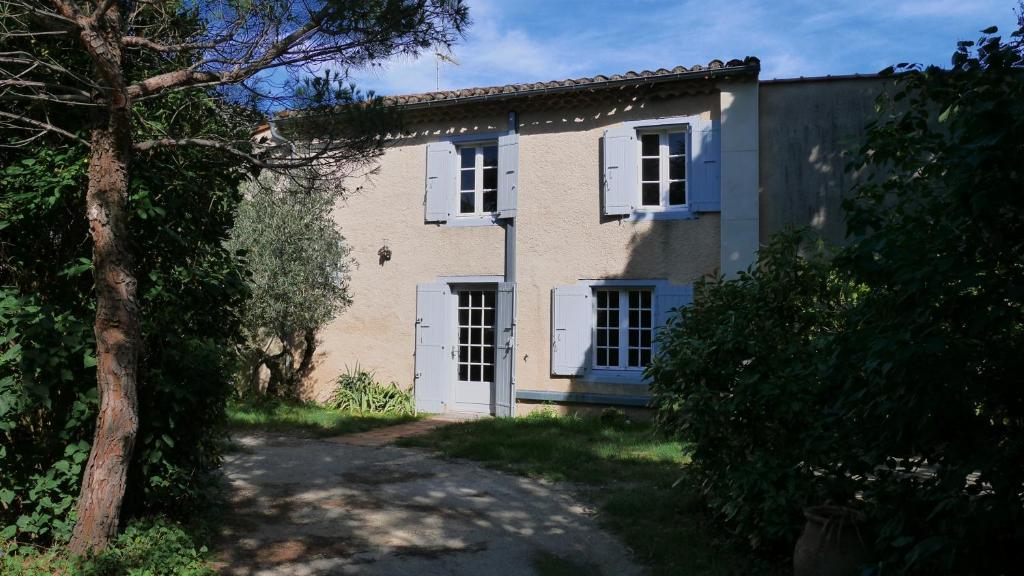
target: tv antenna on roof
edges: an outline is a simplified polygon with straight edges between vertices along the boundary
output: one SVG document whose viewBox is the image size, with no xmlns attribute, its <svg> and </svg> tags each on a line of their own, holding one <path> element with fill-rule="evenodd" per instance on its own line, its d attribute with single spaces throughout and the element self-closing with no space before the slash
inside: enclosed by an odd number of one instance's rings
<svg viewBox="0 0 1024 576">
<path fill-rule="evenodd" d="M 439 51 L 435 51 L 435 70 L 436 90 L 440 90 L 439 86 L 440 64 L 443 61 L 457 66 L 461 65 L 450 53 L 446 54 Z"/>
</svg>

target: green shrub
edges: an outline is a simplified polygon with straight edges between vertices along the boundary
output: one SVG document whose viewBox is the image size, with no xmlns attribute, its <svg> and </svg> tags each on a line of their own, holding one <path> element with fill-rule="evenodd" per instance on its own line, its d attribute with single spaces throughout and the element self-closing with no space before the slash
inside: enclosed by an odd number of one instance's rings
<svg viewBox="0 0 1024 576">
<path fill-rule="evenodd" d="M 213 576 L 216 572 L 205 562 L 206 548 L 198 545 L 192 537 L 180 525 L 166 520 L 158 519 L 130 524 L 108 549 L 96 556 L 84 559 L 75 559 L 58 547 L 49 549 L 23 545 L 0 544 L 0 572 L 6 576 L 46 576 L 56 574 L 71 576 Z"/>
<path fill-rule="evenodd" d="M 330 398 L 326 403 L 328 407 L 360 413 L 379 413 L 404 415 L 415 413 L 414 397 L 411 391 L 401 389 L 395 381 L 386 385 L 376 381 L 374 372 L 361 369 L 358 364 L 353 368 L 348 370 L 337 379 L 337 385 Z"/>
<path fill-rule="evenodd" d="M 861 465 L 850 472 L 874 476 L 863 492 L 876 533 L 882 573 L 947 574 L 1019 574 L 1024 544 L 1024 222 L 1024 12 L 1020 11 L 1020 28 L 1003 42 L 994 27 L 978 42 L 959 42 L 950 69 L 901 66 L 895 91 L 880 98 L 881 116 L 870 128 L 854 167 L 876 176 L 861 183 L 845 206 L 849 232 L 856 240 L 837 258 L 837 265 L 872 287 L 870 293 L 853 309 L 846 329 L 834 347 L 835 360 L 829 374 L 839 427 L 852 422 L 844 434 L 846 461 Z"/>
<path fill-rule="evenodd" d="M 0 148 L 0 240 L 5 254 L 0 266 L 0 536 L 45 545 L 66 538 L 95 427 L 97 400 L 93 326 L 95 310 L 85 207 L 84 190 L 87 150 L 54 143 L 18 149 Z M 240 264 L 223 244 L 239 194 L 240 177 L 224 159 L 201 151 L 162 151 L 139 159 L 140 169 L 132 179 L 130 220 L 144 341 L 139 374 L 139 427 L 124 504 L 124 518 L 153 513 L 180 514 L 203 504 L 204 476 L 218 466 L 225 400 L 235 368 L 233 348 L 240 334 L 238 312 L 245 293 Z M 152 112 L 173 115 L 175 110 L 197 122 L 220 118 L 217 112 L 184 96 L 172 109 Z"/>
<path fill-rule="evenodd" d="M 758 265 L 732 281 L 708 281 L 699 286 L 694 305 L 682 310 L 659 335 L 660 351 L 648 370 L 660 428 L 692 444 L 693 470 L 711 507 L 754 544 L 792 543 L 802 525 L 801 508 L 835 496 L 821 479 L 821 455 L 829 443 L 821 363 L 826 338 L 841 327 L 842 314 L 854 291 L 831 273 L 827 251 L 820 245 L 809 245 L 801 232 L 779 234 L 760 252 Z"/>
</svg>

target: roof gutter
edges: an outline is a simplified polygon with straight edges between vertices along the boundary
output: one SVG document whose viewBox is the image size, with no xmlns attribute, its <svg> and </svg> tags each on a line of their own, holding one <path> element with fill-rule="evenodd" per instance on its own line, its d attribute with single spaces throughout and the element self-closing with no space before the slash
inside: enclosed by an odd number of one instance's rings
<svg viewBox="0 0 1024 576">
<path fill-rule="evenodd" d="M 709 79 L 741 75 L 757 75 L 760 69 L 759 64 L 748 64 L 748 65 L 691 71 L 663 75 L 644 77 L 624 78 L 574 85 L 565 85 L 494 94 L 487 94 L 392 105 L 407 110 L 422 109 L 475 102 L 494 101 L 534 96 L 555 94 L 578 91 L 592 91 L 630 85 L 657 84 L 681 80 L 700 79 Z"/>
</svg>

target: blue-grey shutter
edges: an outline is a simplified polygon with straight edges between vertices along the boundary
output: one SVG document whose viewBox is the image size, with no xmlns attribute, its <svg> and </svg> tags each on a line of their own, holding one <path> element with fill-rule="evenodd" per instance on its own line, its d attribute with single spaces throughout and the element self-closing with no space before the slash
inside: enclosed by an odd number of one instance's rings
<svg viewBox="0 0 1024 576">
<path fill-rule="evenodd" d="M 720 191 L 721 172 L 720 129 L 718 121 L 702 120 L 691 126 L 690 136 L 691 154 L 690 175 L 691 173 L 690 192 L 691 198 L 690 205 L 694 212 L 717 212 L 721 210 Z"/>
<path fill-rule="evenodd" d="M 586 372 L 591 347 L 592 319 L 592 289 L 588 286 L 573 285 L 556 287 L 552 291 L 552 314 L 551 369 L 553 375 L 580 375 Z"/>
<path fill-rule="evenodd" d="M 451 345 L 452 339 L 448 328 L 450 317 L 449 311 L 450 293 L 447 284 L 439 283 L 417 285 L 415 342 L 415 388 L 416 410 L 420 412 L 437 413 L 443 412 L 449 401 L 452 379 L 454 375 Z"/>
<path fill-rule="evenodd" d="M 495 417 L 511 417 L 514 398 L 514 381 L 513 377 L 515 358 L 515 283 L 505 282 L 500 282 L 497 287 L 495 332 L 496 336 L 495 364 Z"/>
<path fill-rule="evenodd" d="M 425 220 L 429 222 L 446 222 L 448 218 L 455 200 L 455 147 L 452 142 L 444 141 L 427 144 L 427 161 L 425 211 Z"/>
<path fill-rule="evenodd" d="M 515 218 L 517 210 L 517 189 L 519 157 L 519 134 L 511 133 L 498 138 L 498 169 L 499 175 L 497 197 L 498 218 Z"/>
<path fill-rule="evenodd" d="M 625 126 L 618 126 L 607 129 L 604 133 L 602 214 L 607 215 L 627 215 L 631 213 L 635 199 L 638 197 L 638 176 L 637 167 L 638 159 L 636 129 Z"/>
<path fill-rule="evenodd" d="M 691 305 L 693 301 L 693 284 L 687 284 L 685 285 L 671 285 L 659 286 L 656 290 L 657 320 L 656 331 L 660 331 L 676 313 L 676 309 L 686 306 Z"/>
</svg>

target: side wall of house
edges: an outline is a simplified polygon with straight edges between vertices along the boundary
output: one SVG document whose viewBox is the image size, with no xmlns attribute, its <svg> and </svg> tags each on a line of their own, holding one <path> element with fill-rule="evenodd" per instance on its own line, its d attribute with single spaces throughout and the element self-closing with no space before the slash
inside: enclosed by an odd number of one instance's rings
<svg viewBox="0 0 1024 576">
<path fill-rule="evenodd" d="M 795 81 L 761 82 L 759 95 L 760 167 L 760 239 L 762 243 L 772 234 L 789 224 L 800 227 L 809 226 L 831 242 L 842 243 L 845 237 L 845 226 L 841 204 L 852 188 L 856 178 L 845 170 L 850 158 L 849 151 L 859 146 L 868 123 L 875 118 L 875 99 L 885 88 L 887 81 L 870 77 Z"/>
<path fill-rule="evenodd" d="M 688 220 L 630 222 L 601 216 L 601 139 L 604 129 L 620 122 L 671 116 L 698 115 L 719 121 L 720 97 L 718 90 L 664 100 L 596 103 L 543 110 L 509 104 L 519 115 L 520 144 L 517 232 L 518 317 L 517 321 L 516 384 L 520 390 L 633 394 L 645 394 L 643 386 L 601 384 L 551 376 L 551 289 L 585 279 L 663 279 L 683 285 L 720 270 L 720 217 L 715 212 Z M 335 214 L 359 264 L 352 276 L 353 305 L 322 333 L 315 369 L 307 394 L 319 398 L 327 396 L 337 375 L 356 364 L 376 372 L 379 379 L 410 387 L 414 377 L 415 286 L 444 276 L 501 275 L 504 269 L 504 230 L 497 226 L 459 228 L 425 223 L 423 214 L 426 144 L 447 135 L 498 132 L 508 130 L 506 113 L 412 126 L 412 135 L 392 144 L 380 160 L 378 170 L 361 183 L 363 188 L 337 207 Z M 377 250 L 386 243 L 393 253 L 390 262 L 378 263 Z"/>
</svg>

